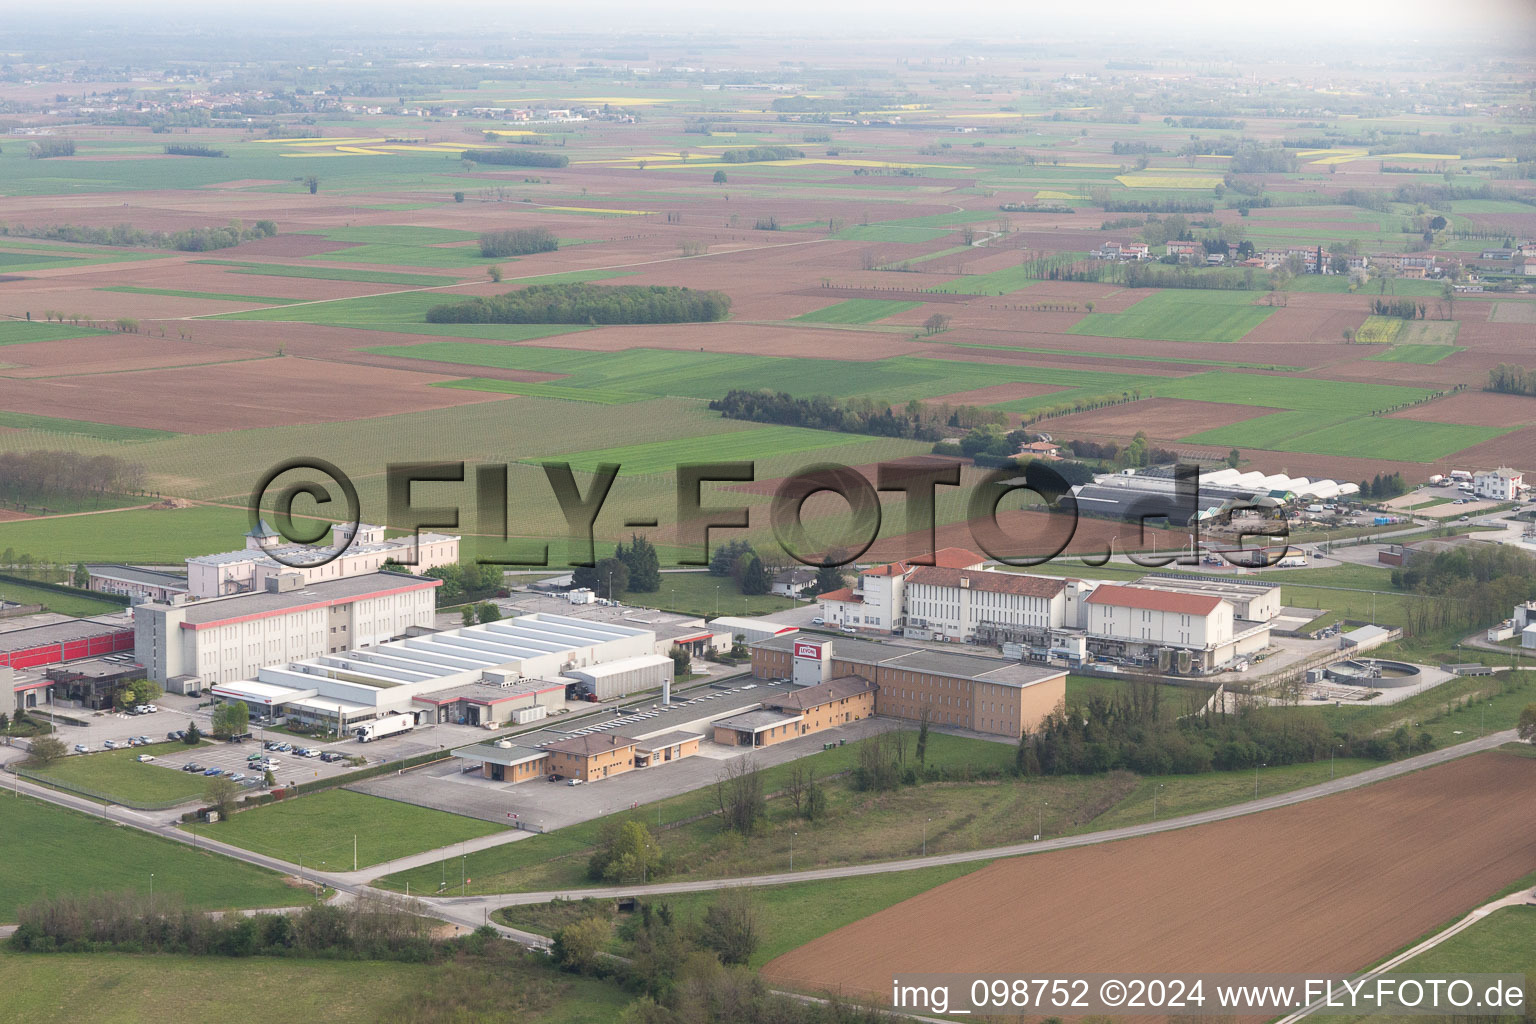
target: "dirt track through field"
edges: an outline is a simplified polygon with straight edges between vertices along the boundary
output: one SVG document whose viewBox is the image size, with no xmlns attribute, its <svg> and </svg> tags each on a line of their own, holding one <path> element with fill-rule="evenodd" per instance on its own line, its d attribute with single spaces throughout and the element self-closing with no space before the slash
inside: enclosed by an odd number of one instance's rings
<svg viewBox="0 0 1536 1024">
<path fill-rule="evenodd" d="M 1536 759 L 1488 752 L 1342 794 L 1245 817 L 1098 846 L 1004 860 L 828 934 L 767 964 L 762 975 L 773 984 L 882 996 L 897 972 L 1347 972 L 1366 966 L 1496 893 L 1503 886 L 1536 868 L 1536 831 L 1530 828 L 1530 808 L 1536 805 Z"/>
</svg>

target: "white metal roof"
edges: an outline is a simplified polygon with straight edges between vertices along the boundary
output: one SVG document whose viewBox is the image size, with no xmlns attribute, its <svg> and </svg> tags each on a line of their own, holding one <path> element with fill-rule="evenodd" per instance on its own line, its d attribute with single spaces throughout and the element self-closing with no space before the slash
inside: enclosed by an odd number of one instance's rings
<svg viewBox="0 0 1536 1024">
<path fill-rule="evenodd" d="M 606 663 L 568 670 L 564 674 L 571 677 L 590 678 L 603 678 L 640 669 L 672 664 L 672 658 L 661 655 L 642 655 Z"/>
</svg>

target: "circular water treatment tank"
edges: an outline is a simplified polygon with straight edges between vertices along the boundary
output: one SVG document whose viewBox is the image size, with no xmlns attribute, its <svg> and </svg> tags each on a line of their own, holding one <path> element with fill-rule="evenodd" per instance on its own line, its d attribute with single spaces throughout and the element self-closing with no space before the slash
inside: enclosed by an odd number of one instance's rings
<svg viewBox="0 0 1536 1024">
<path fill-rule="evenodd" d="M 1335 663 L 1324 670 L 1330 680 L 1348 685 L 1368 686 L 1374 688 L 1393 688 L 1414 685 L 1420 680 L 1422 673 L 1418 667 L 1406 662 L 1378 659 L 1352 659 Z"/>
</svg>

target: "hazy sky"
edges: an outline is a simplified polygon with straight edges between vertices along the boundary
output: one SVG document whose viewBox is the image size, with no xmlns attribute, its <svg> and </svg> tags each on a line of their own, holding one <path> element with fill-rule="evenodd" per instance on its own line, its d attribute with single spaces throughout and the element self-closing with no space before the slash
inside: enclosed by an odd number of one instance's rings
<svg viewBox="0 0 1536 1024">
<path fill-rule="evenodd" d="M 242 4 L 224 14 L 204 0 L 123 0 L 56 0 L 21 16 L 35 24 L 52 13 L 97 11 L 104 21 L 125 16 L 146 27 L 161 17 L 222 22 L 235 18 L 249 26 L 258 9 L 263 17 L 297 28 L 355 21 L 383 28 L 459 29 L 481 25 L 503 31 L 527 30 L 605 33 L 630 31 L 770 31 L 802 36 L 819 34 L 823 29 L 858 27 L 875 36 L 915 30 L 940 37 L 970 35 L 1016 38 L 1038 32 L 1079 37 L 1131 35 L 1151 29 L 1224 38 L 1228 45 L 1240 45 L 1245 34 L 1257 42 L 1332 40 L 1343 34 L 1416 35 L 1430 43 L 1440 34 L 1486 34 L 1536 49 L 1536 0 L 1286 0 L 1280 3 L 1235 3 L 1230 0 L 1099 0 L 1070 6 L 1051 0 L 769 0 L 757 5 L 731 0 L 569 0 L 555 5 L 501 0 L 459 0 L 444 6 L 381 0 L 265 0 L 256 8 Z"/>
</svg>

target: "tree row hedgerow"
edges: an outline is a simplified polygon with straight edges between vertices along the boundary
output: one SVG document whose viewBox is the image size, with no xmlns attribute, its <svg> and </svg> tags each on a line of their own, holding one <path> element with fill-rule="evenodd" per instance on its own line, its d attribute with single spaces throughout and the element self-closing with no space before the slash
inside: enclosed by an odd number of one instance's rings
<svg viewBox="0 0 1536 1024">
<path fill-rule="evenodd" d="M 426 312 L 427 322 L 438 323 L 629 324 L 707 322 L 724 319 L 729 313 L 731 299 L 723 293 L 672 286 L 605 286 L 582 283 L 534 285 L 499 296 L 476 297 L 433 307 Z"/>
</svg>

